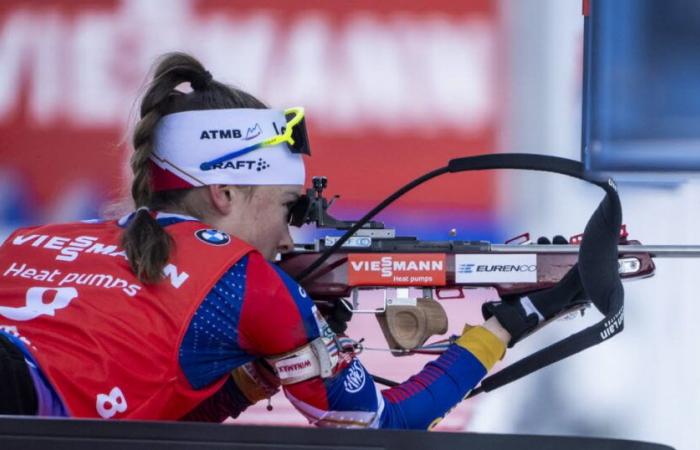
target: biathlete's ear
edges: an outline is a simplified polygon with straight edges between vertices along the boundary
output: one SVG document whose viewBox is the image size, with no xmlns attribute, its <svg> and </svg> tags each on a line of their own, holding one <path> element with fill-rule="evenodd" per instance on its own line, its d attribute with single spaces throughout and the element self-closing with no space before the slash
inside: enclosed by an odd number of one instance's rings
<svg viewBox="0 0 700 450">
<path fill-rule="evenodd" d="M 208 188 L 212 204 L 219 213 L 227 214 L 233 209 L 233 203 L 236 193 L 234 189 L 229 185 L 209 185 Z"/>
</svg>

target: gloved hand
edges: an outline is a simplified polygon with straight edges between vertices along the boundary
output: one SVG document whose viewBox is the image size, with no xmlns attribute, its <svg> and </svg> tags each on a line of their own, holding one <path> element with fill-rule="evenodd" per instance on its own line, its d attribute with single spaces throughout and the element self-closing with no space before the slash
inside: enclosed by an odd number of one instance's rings
<svg viewBox="0 0 700 450">
<path fill-rule="evenodd" d="M 500 301 L 492 302 L 487 302 L 482 305 L 482 314 L 486 320 L 495 315 L 499 323 L 511 334 L 511 339 L 508 345 L 509 348 L 540 327 L 546 322 L 554 318 L 562 313 L 585 303 L 585 294 L 578 270 L 579 265 L 575 264 L 556 285 L 548 289 L 536 292 L 523 296 L 505 296 Z M 554 236 L 554 244 L 563 244 L 568 242 L 561 236 Z M 545 238 L 538 238 L 538 244 L 549 244 L 549 240 Z"/>
<path fill-rule="evenodd" d="M 208 422 L 222 422 L 229 417 L 237 417 L 251 405 L 261 400 L 268 399 L 279 391 L 280 382 L 264 360 L 255 360 L 238 367 L 231 372 L 231 378 L 214 394 L 202 402 L 194 409 L 179 419 L 185 421 Z"/>
<path fill-rule="evenodd" d="M 340 298 L 332 303 L 332 306 L 324 306 L 320 305 L 318 306 L 320 311 L 326 320 L 331 329 L 338 335 L 343 335 L 347 328 L 347 323 L 352 319 L 352 313 L 350 305 L 345 299 Z"/>
<path fill-rule="evenodd" d="M 252 404 L 271 397 L 279 391 L 280 381 L 264 360 L 255 360 L 247 363 L 235 369 L 231 372 L 231 376 L 239 389 Z"/>
</svg>

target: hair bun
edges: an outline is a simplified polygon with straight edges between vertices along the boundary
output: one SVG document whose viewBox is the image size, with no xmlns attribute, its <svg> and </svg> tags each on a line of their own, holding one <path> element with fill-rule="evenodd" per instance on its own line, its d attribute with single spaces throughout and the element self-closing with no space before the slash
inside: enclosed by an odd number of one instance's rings
<svg viewBox="0 0 700 450">
<path fill-rule="evenodd" d="M 209 71 L 205 71 L 198 73 L 194 76 L 190 82 L 191 85 L 194 90 L 203 90 L 207 88 L 210 84 L 213 79 L 212 75 Z"/>
</svg>

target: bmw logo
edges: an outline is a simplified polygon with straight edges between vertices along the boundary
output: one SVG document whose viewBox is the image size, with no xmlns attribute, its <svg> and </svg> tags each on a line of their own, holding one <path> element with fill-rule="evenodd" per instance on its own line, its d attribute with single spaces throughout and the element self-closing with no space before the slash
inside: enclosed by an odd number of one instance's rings
<svg viewBox="0 0 700 450">
<path fill-rule="evenodd" d="M 223 232 L 213 229 L 201 229 L 195 232 L 195 236 L 201 241 L 207 244 L 216 246 L 227 245 L 231 240 L 230 236 Z"/>
</svg>

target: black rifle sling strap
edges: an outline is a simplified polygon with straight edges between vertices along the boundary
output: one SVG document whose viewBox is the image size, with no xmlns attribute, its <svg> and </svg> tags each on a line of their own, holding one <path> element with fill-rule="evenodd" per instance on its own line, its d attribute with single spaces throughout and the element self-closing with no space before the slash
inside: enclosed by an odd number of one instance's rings
<svg viewBox="0 0 700 450">
<path fill-rule="evenodd" d="M 504 169 L 531 170 L 563 174 L 589 182 L 602 188 L 607 193 L 587 223 L 579 251 L 578 268 L 586 295 L 605 317 L 599 322 L 512 364 L 482 381 L 481 385 L 470 393 L 469 397 L 493 390 L 604 341 L 623 330 L 623 308 L 624 292 L 618 270 L 618 245 L 622 219 L 621 204 L 613 180 L 602 182 L 585 179 L 582 163 L 568 159 L 534 154 L 510 154 L 504 153 L 461 158 L 450 160 L 448 165 L 428 173 L 401 188 L 364 216 L 331 247 L 327 250 L 299 276 L 298 281 L 306 278 L 364 224 L 402 195 L 422 183 L 442 174 L 481 170 Z"/>
<path fill-rule="evenodd" d="M 624 292 L 618 270 L 618 248 L 622 217 L 621 204 L 613 181 L 601 182 L 586 180 L 583 175 L 583 167 L 581 163 L 561 158 L 524 154 L 498 154 L 451 160 L 448 165 L 449 172 L 455 172 L 486 169 L 511 168 L 555 172 L 588 181 L 604 189 L 606 195 L 588 221 L 583 234 L 578 261 L 578 268 L 586 295 L 605 317 L 597 323 L 510 365 L 492 376 L 485 378 L 479 386 L 470 393 L 470 397 L 483 392 L 488 392 L 600 343 L 623 330 L 623 308 Z"/>
</svg>

